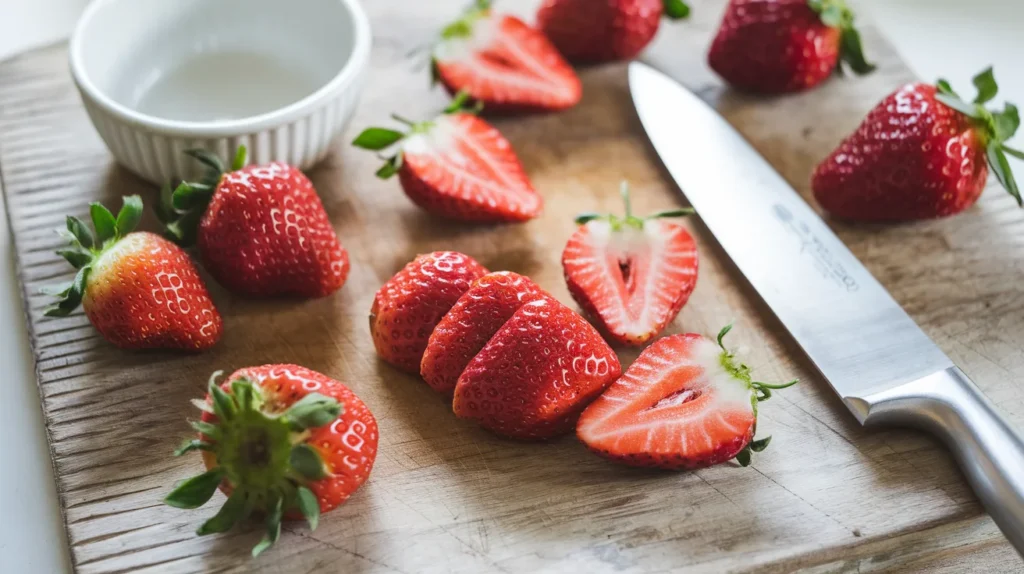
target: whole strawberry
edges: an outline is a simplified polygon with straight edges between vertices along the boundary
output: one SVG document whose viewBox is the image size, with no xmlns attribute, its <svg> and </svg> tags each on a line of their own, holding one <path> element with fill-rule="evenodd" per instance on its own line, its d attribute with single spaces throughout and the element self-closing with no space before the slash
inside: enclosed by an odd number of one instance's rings
<svg viewBox="0 0 1024 574">
<path fill-rule="evenodd" d="M 314 530 L 321 516 L 345 502 L 367 479 L 375 460 L 379 436 L 376 421 L 365 404 L 342 383 L 298 365 L 268 365 L 240 369 L 218 385 L 219 371 L 211 377 L 206 400 L 194 403 L 203 410 L 201 421 L 191 424 L 200 434 L 176 451 L 176 456 L 195 450 L 201 451 L 207 472 L 181 482 L 164 500 L 168 505 L 191 510 L 205 504 L 219 487 L 228 497 L 221 509 L 198 529 L 197 535 L 225 532 L 254 512 L 264 514 L 267 530 L 263 539 L 253 550 L 254 557 L 270 547 L 279 538 L 282 519 L 305 518 Z"/>
<path fill-rule="evenodd" d="M 733 87 L 753 92 L 772 93 L 799 91 L 816 86 L 837 70 L 840 60 L 859 76 L 871 72 L 876 67 L 865 60 L 859 33 L 854 26 L 854 16 L 844 0 L 731 0 L 719 29 L 712 43 L 708 56 L 709 66 Z"/>
<path fill-rule="evenodd" d="M 755 440 L 758 403 L 770 398 L 772 391 L 792 386 L 796 381 L 780 384 L 772 384 L 753 381 L 749 368 L 738 360 L 722 343 L 731 326 L 719 332 L 717 342 L 696 334 L 675 335 L 663 338 L 644 350 L 623 376 L 615 382 L 582 413 L 577 424 L 577 435 L 592 451 L 604 457 L 632 466 L 686 469 L 706 467 L 735 458 L 743 466 L 749 465 L 752 452 L 759 452 L 769 445 L 770 437 Z"/>
<path fill-rule="evenodd" d="M 342 286 L 349 272 L 349 260 L 309 179 L 298 169 L 283 163 L 245 167 L 246 149 L 240 146 L 229 172 L 219 159 L 205 150 L 190 150 L 185 153 L 207 165 L 209 173 L 203 182 L 182 182 L 165 202 L 161 213 L 170 235 L 183 244 L 196 243 L 202 263 L 216 280 L 232 292 L 253 297 L 291 296 L 312 298 L 329 295 Z"/>
<path fill-rule="evenodd" d="M 489 112 L 556 111 L 569 108 L 577 104 L 582 96 L 582 84 L 572 68 L 542 33 L 513 15 L 492 13 L 490 0 L 477 0 L 460 18 L 446 26 L 432 52 L 432 74 L 435 82 L 440 82 L 452 95 L 464 91 L 475 101 L 484 104 Z"/>
<path fill-rule="evenodd" d="M 480 351 L 497 331 L 525 304 L 548 295 L 541 288 L 528 278 L 512 272 L 505 271 L 487 274 L 476 280 L 435 327 L 430 337 L 420 365 L 420 375 L 434 390 L 449 395 L 454 391 L 457 381 L 467 365 Z"/>
<path fill-rule="evenodd" d="M 999 113 L 985 109 L 984 104 L 997 95 L 998 87 L 990 68 L 973 78 L 979 95 L 969 104 L 954 93 L 946 81 L 940 80 L 937 85 L 911 84 L 901 88 L 877 105 L 858 128 L 815 170 L 812 181 L 813 194 L 823 209 L 838 218 L 867 221 L 896 221 L 942 217 L 960 212 L 974 204 L 982 192 L 990 168 L 1002 185 L 1021 204 L 1021 196 L 1007 160 L 1007 154 L 1024 160 L 1024 153 L 1007 147 L 1004 142 L 1014 135 L 1019 123 L 1018 109 L 1010 103 Z"/>
<path fill-rule="evenodd" d="M 624 344 L 641 345 L 658 335 L 676 316 L 688 300 L 696 285 L 698 268 L 697 244 L 684 226 L 665 219 L 692 214 L 687 208 L 661 212 L 645 217 L 632 215 L 628 186 L 623 182 L 621 192 L 625 205 L 625 216 L 589 214 L 579 216 L 576 221 L 579 226 L 567 243 L 562 255 L 562 264 L 568 288 L 574 299 L 592 317 L 611 340 Z"/>
<path fill-rule="evenodd" d="M 550 438 L 572 430 L 581 411 L 621 374 L 621 365 L 616 355 L 594 328 L 576 313 L 549 296 L 542 296 L 521 306 L 497 331 L 469 363 L 459 377 L 455 389 L 453 409 L 458 417 L 471 420 L 500 435 L 516 439 L 539 440 Z"/>
<path fill-rule="evenodd" d="M 67 217 L 67 229 L 59 231 L 69 242 L 70 246 L 57 252 L 79 271 L 71 284 L 50 291 L 61 299 L 44 313 L 52 317 L 65 317 L 81 304 L 89 320 L 103 337 L 116 346 L 127 349 L 169 348 L 198 351 L 210 348 L 218 341 L 222 332 L 222 320 L 192 262 L 180 247 L 152 233 L 133 231 L 141 218 L 143 204 L 139 196 L 127 196 L 117 217 L 99 203 L 91 204 L 90 211 L 95 233 L 89 230 L 85 223 L 74 217 Z"/>
<path fill-rule="evenodd" d="M 488 273 L 487 269 L 466 254 L 450 251 L 442 251 L 418 256 L 383 285 L 376 294 L 370 311 L 369 324 L 377 354 L 384 360 L 406 372 L 419 373 L 423 354 L 434 328 L 475 280 Z"/>
<path fill-rule="evenodd" d="M 618 60 L 630 59 L 638 55 L 651 41 L 657 32 L 663 15 L 675 20 L 685 18 L 689 15 L 689 7 L 681 0 L 545 0 L 537 15 L 538 27 L 569 61 L 581 63 L 597 63 Z"/>
<path fill-rule="evenodd" d="M 461 92 L 443 114 L 429 121 L 413 122 L 394 116 L 410 127 L 406 133 L 384 128 L 368 128 L 353 141 L 354 146 L 377 151 L 390 151 L 391 155 L 376 175 L 384 180 L 397 173 L 402 187 L 408 197 L 421 208 L 435 215 L 463 221 L 480 222 L 520 222 L 536 217 L 542 209 L 542 199 L 533 188 L 511 145 L 497 129 L 475 115 L 476 109 L 467 110 L 464 105 L 469 96 Z"/>
</svg>

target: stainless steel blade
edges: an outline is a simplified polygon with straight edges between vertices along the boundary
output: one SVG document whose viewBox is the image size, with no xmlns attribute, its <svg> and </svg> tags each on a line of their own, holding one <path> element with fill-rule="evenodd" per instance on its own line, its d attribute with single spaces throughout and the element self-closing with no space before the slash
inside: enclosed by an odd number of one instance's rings
<svg viewBox="0 0 1024 574">
<path fill-rule="evenodd" d="M 630 91 L 643 126 L 669 172 L 726 252 L 847 404 L 853 406 L 857 399 L 921 378 L 953 366 L 950 360 L 922 331 L 807 204 L 749 143 L 711 107 L 663 73 L 636 61 L 629 68 Z"/>
</svg>

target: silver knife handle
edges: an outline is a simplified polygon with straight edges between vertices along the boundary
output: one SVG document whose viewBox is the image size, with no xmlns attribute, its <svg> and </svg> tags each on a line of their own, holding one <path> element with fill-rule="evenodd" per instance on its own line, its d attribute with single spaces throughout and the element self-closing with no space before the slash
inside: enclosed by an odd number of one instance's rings
<svg viewBox="0 0 1024 574">
<path fill-rule="evenodd" d="M 846 401 L 864 425 L 878 424 L 917 427 L 939 436 L 951 450 L 978 497 L 1004 534 L 1020 554 L 1024 557 L 1024 440 L 1003 418 L 973 382 L 958 368 L 954 367 L 939 373 L 862 398 L 851 398 Z"/>
</svg>

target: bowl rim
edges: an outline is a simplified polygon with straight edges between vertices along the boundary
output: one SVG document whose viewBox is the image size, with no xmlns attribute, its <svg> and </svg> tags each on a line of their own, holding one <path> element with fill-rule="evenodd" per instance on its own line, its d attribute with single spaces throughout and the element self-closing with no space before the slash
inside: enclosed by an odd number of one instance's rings
<svg viewBox="0 0 1024 574">
<path fill-rule="evenodd" d="M 352 15 L 354 42 L 352 53 L 339 70 L 327 83 L 301 99 L 269 112 L 237 119 L 203 122 L 171 120 L 143 113 L 115 101 L 96 86 L 89 77 L 82 56 L 83 36 L 95 14 L 106 6 L 120 0 L 94 0 L 88 5 L 76 24 L 69 41 L 69 60 L 72 77 L 83 96 L 119 120 L 151 131 L 173 136 L 212 137 L 232 137 L 282 126 L 293 122 L 338 92 L 352 85 L 368 62 L 372 37 L 369 20 L 359 0 L 337 0 Z"/>
</svg>

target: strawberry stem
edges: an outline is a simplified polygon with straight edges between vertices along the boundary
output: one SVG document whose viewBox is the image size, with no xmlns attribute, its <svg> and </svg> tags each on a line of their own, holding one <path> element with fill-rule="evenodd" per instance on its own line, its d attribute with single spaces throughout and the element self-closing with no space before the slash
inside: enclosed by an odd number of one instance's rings
<svg viewBox="0 0 1024 574">
<path fill-rule="evenodd" d="M 826 25 L 840 30 L 840 59 L 858 75 L 864 75 L 875 70 L 877 66 L 868 62 L 864 54 L 861 37 L 859 32 L 854 25 L 855 16 L 844 0 L 808 0 L 808 4 L 812 10 L 820 16 L 822 22 Z M 842 67 L 837 65 L 836 71 L 842 74 Z"/>
<path fill-rule="evenodd" d="M 215 516 L 204 523 L 196 532 L 200 535 L 227 531 L 256 509 L 266 514 L 266 535 L 253 550 L 254 557 L 270 547 L 279 537 L 281 520 L 285 510 L 298 509 L 314 529 L 319 521 L 319 505 L 308 484 L 331 476 L 316 448 L 305 442 L 309 430 L 330 424 L 340 416 L 343 407 L 335 400 L 317 393 L 310 393 L 281 413 L 268 403 L 259 384 L 243 376 L 230 381 L 229 392 L 217 384 L 219 370 L 211 376 L 208 386 L 208 400 L 216 418 L 210 422 L 198 421 L 191 424 L 202 436 L 187 442 L 174 453 L 179 456 L 196 449 L 213 453 L 216 466 L 201 474 L 178 485 L 165 499 L 166 504 L 180 508 L 197 508 L 207 502 L 222 482 L 231 487 L 231 495 Z"/>
<path fill-rule="evenodd" d="M 637 229 L 642 230 L 646 221 L 655 219 L 686 216 L 696 214 L 692 208 L 679 208 L 660 211 L 645 217 L 638 217 L 633 215 L 631 201 L 631 194 L 628 181 L 623 180 L 620 184 L 620 196 L 624 204 L 625 216 L 619 217 L 613 214 L 601 214 L 593 212 L 588 212 L 577 215 L 573 221 L 578 225 L 583 225 L 596 220 L 609 221 L 613 231 L 620 231 L 623 225 L 628 225 Z"/>
<path fill-rule="evenodd" d="M 207 171 L 203 178 L 196 182 L 182 181 L 172 188 L 169 183 L 161 189 L 161 201 L 156 210 L 159 219 L 164 225 L 165 235 L 179 245 L 190 246 L 194 244 L 197 236 L 199 223 L 226 170 L 224 162 L 216 155 L 205 149 L 190 149 L 183 152 L 206 166 Z M 232 171 L 237 171 L 245 167 L 247 159 L 247 150 L 245 146 L 238 146 L 233 157 L 230 167 Z"/>
<path fill-rule="evenodd" d="M 994 99 L 998 92 L 998 86 L 991 66 L 978 74 L 971 80 L 977 90 L 977 94 L 971 103 L 966 102 L 953 90 L 948 81 L 940 78 L 936 84 L 937 90 L 936 99 L 948 107 L 970 118 L 975 127 L 979 132 L 986 150 L 987 163 L 993 174 L 1003 187 L 1017 202 L 1019 206 L 1024 206 L 1024 201 L 1008 160 L 1007 155 L 1024 160 L 1024 154 L 1005 145 L 1005 141 L 1013 137 L 1020 124 L 1019 109 L 1011 103 L 1005 103 L 1002 113 L 987 109 L 984 104 Z"/>
<path fill-rule="evenodd" d="M 672 20 L 686 19 L 690 14 L 690 7 L 682 0 L 663 0 L 663 12 L 665 16 Z"/>
</svg>

